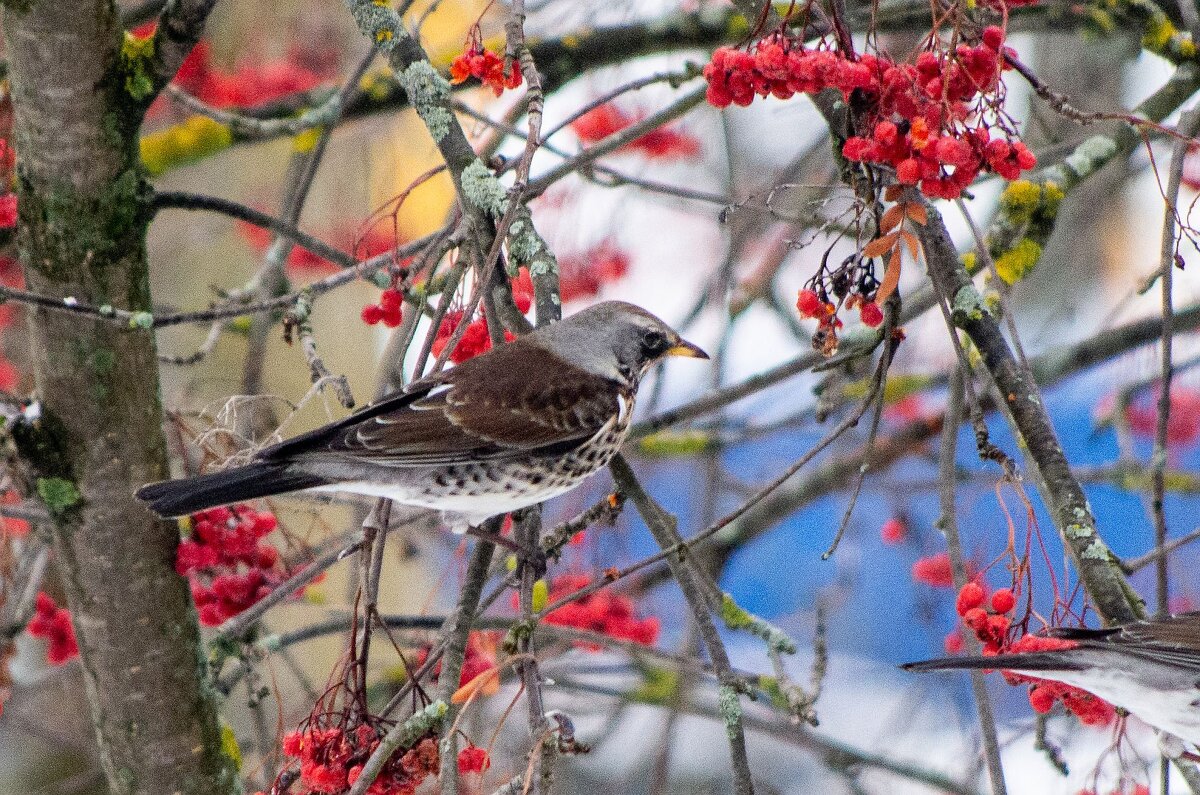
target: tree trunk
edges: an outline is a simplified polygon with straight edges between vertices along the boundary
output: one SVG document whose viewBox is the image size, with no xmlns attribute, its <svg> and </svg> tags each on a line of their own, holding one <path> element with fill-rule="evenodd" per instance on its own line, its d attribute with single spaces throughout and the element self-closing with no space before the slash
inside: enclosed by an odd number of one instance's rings
<svg viewBox="0 0 1200 795">
<path fill-rule="evenodd" d="M 205 661 L 186 583 L 172 568 L 179 533 L 174 522 L 158 521 L 132 497 L 135 487 L 168 475 L 153 333 L 38 308 L 29 310 L 32 353 L 43 419 L 13 433 L 55 518 L 54 549 L 78 635 L 85 681 L 104 770 L 113 793 L 232 793 L 240 790 L 234 764 L 222 750 L 215 702 L 205 685 Z M 144 241 L 150 191 L 138 171 L 137 134 L 141 114 L 130 94 L 129 64 L 121 56 L 122 32 L 110 0 L 77 3 L 34 0 L 27 8 L 7 0 L 4 24 L 15 112 L 15 144 L 18 154 L 19 250 L 29 289 L 37 293 L 137 311 L 151 309 Z"/>
</svg>

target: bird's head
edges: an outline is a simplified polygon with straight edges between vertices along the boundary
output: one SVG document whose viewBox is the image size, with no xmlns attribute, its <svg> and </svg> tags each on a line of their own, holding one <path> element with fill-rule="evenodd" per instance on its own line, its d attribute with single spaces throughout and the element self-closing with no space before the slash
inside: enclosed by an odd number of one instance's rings
<svg viewBox="0 0 1200 795">
<path fill-rule="evenodd" d="M 535 332 L 540 337 L 539 342 L 562 358 L 596 374 L 635 386 L 648 367 L 668 356 L 679 356 L 707 359 L 708 355 L 696 345 L 686 341 L 673 329 L 656 316 L 632 304 L 619 301 L 609 301 L 600 303 Z"/>
</svg>

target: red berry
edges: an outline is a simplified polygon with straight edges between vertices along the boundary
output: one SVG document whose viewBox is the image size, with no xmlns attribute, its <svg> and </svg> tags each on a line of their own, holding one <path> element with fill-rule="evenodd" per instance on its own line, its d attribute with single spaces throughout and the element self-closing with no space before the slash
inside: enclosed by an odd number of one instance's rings
<svg viewBox="0 0 1200 795">
<path fill-rule="evenodd" d="M 391 309 L 399 309 L 402 303 L 403 297 L 400 291 L 394 288 L 388 288 L 381 292 L 379 304 L 385 311 Z"/>
<path fill-rule="evenodd" d="M 1004 614 L 1009 612 L 1015 607 L 1016 601 L 1015 597 L 1011 589 L 1005 588 L 997 590 L 993 595 L 991 602 L 993 610 L 999 614 Z"/>
<path fill-rule="evenodd" d="M 983 604 L 985 596 L 984 590 L 981 585 L 975 582 L 967 582 L 959 592 L 956 599 L 956 610 L 960 616 L 965 616 L 967 612 L 973 609 L 978 608 Z"/>
<path fill-rule="evenodd" d="M 801 316 L 810 318 L 819 316 L 817 315 L 823 311 L 823 304 L 816 292 L 809 289 L 799 290 L 796 306 Z"/>
<path fill-rule="evenodd" d="M 873 302 L 865 302 L 860 309 L 860 316 L 863 323 L 870 327 L 877 327 L 883 322 L 884 316 L 882 311 L 878 305 Z"/>
<path fill-rule="evenodd" d="M 371 304 L 363 307 L 361 314 L 361 318 L 367 325 L 376 325 L 382 320 L 384 312 L 383 308 L 378 305 Z"/>
<path fill-rule="evenodd" d="M 1000 28 L 996 26 L 990 26 L 984 29 L 982 36 L 982 40 L 984 45 L 993 50 L 998 52 L 1003 45 L 1004 39 L 1004 31 Z"/>
<path fill-rule="evenodd" d="M 981 607 L 974 607 L 965 611 L 963 615 L 963 623 L 974 631 L 978 635 L 985 633 L 988 625 L 988 613 Z"/>
<path fill-rule="evenodd" d="M 905 524 L 901 519 L 893 517 L 887 520 L 883 525 L 880 532 L 881 538 L 884 544 L 893 545 L 901 543 L 907 539 L 908 529 Z"/>
</svg>

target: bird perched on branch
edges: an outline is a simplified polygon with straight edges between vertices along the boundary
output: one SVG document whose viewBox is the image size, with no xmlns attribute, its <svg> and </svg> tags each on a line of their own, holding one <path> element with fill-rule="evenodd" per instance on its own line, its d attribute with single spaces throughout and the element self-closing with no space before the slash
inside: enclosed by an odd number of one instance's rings
<svg viewBox="0 0 1200 795">
<path fill-rule="evenodd" d="M 608 462 L 627 435 L 639 381 L 650 366 L 667 356 L 709 357 L 658 318 L 631 303 L 606 301 L 419 381 L 347 417 L 258 452 L 249 464 L 197 477 L 147 484 L 136 495 L 161 516 L 185 515 L 214 506 L 300 490 L 344 492 L 392 499 L 402 504 L 439 509 L 456 530 L 463 531 L 491 517 L 526 507 L 569 491 Z"/>
<path fill-rule="evenodd" d="M 900 667 L 917 672 L 959 669 L 996 669 L 1067 684 L 1081 689 L 1131 713 L 1148 724 L 1194 746 L 1200 746 L 1200 611 L 1106 628 L 1054 628 L 1046 636 L 1062 641 L 1058 649 L 988 656 L 947 657 L 906 664 Z"/>
</svg>

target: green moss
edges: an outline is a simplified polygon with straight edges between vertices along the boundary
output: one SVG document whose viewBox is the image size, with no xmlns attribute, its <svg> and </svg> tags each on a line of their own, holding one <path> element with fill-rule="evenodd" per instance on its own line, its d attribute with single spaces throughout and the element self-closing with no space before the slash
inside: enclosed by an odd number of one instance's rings
<svg viewBox="0 0 1200 795">
<path fill-rule="evenodd" d="M 101 303 L 109 297 L 107 268 L 140 253 L 144 245 L 145 228 L 150 218 L 150 189 L 134 167 L 123 171 L 97 195 L 81 195 L 67 183 L 38 191 L 22 178 L 19 189 L 20 232 L 23 251 L 30 252 L 26 265 L 51 280 L 62 282 L 77 281 L 81 263 L 87 267 L 99 288 L 99 294 L 91 296 L 92 300 Z M 133 293 L 122 297 L 133 308 L 149 306 L 148 287 L 135 284 Z"/>
<path fill-rule="evenodd" d="M 46 505 L 51 514 L 57 517 L 65 514 L 81 502 L 81 495 L 72 481 L 58 477 L 47 477 L 37 479 L 36 486 L 39 496 Z"/>
</svg>

